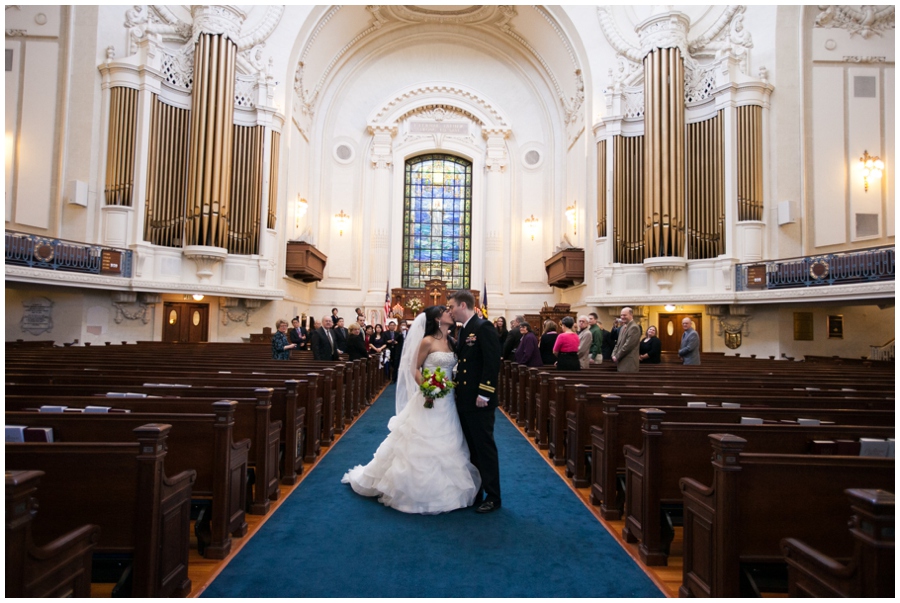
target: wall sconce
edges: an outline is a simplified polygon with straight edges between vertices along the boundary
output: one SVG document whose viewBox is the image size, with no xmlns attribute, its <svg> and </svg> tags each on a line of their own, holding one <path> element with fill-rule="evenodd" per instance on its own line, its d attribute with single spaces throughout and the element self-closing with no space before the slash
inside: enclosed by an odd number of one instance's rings
<svg viewBox="0 0 900 603">
<path fill-rule="evenodd" d="M 531 240 L 535 240 L 535 235 L 539 228 L 539 219 L 532 214 L 530 217 L 525 220 L 525 225 L 526 233 L 530 236 Z"/>
<path fill-rule="evenodd" d="M 342 209 L 340 213 L 335 215 L 335 221 L 337 226 L 339 230 L 339 236 L 342 236 L 344 230 L 349 223 L 350 217 L 347 213 L 346 215 Z"/>
<path fill-rule="evenodd" d="M 577 235 L 577 201 L 574 201 L 572 205 L 571 205 L 566 208 L 565 215 L 568 221 L 573 227 L 573 234 Z"/>
<path fill-rule="evenodd" d="M 666 304 L 664 307 L 664 309 L 668 312 L 673 312 L 676 310 L 676 306 L 673 304 Z"/>
<path fill-rule="evenodd" d="M 298 193 L 295 208 L 295 226 L 298 230 L 300 227 L 300 220 L 307 214 L 308 208 L 308 203 L 306 199 L 301 198 Z"/>
<path fill-rule="evenodd" d="M 191 297 L 196 301 L 201 301 L 204 299 L 204 295 L 202 294 L 195 294 Z"/>
<path fill-rule="evenodd" d="M 868 153 L 865 149 L 864 156 L 859 159 L 860 170 L 863 176 L 865 193 L 868 189 L 870 180 L 875 181 L 880 180 L 885 166 L 883 161 L 878 156 L 872 157 Z"/>
</svg>

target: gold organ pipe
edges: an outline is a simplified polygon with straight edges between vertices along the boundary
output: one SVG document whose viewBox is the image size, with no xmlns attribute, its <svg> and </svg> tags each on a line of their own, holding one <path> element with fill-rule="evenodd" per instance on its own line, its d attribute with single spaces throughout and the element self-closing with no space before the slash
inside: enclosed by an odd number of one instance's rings
<svg viewBox="0 0 900 603">
<path fill-rule="evenodd" d="M 597 237 L 605 237 L 607 232 L 606 217 L 606 192 L 607 184 L 606 161 L 606 156 L 607 140 L 598 141 L 597 155 Z"/>
</svg>

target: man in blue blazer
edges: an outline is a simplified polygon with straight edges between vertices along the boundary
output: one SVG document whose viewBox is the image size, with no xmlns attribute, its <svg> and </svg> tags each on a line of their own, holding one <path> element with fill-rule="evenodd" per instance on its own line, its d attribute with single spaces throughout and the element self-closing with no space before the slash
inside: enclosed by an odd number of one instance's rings
<svg viewBox="0 0 900 603">
<path fill-rule="evenodd" d="M 475 498 L 476 513 L 489 513 L 501 508 L 501 501 L 498 452 L 494 438 L 495 411 L 498 405 L 496 390 L 501 360 L 501 350 L 498 333 L 490 321 L 474 316 L 475 299 L 469 290 L 460 290 L 450 296 L 448 305 L 452 318 L 462 325 L 458 333 L 456 350 L 458 361 L 455 394 L 456 405 L 462 429 L 469 448 L 471 462 L 479 470 L 482 482 L 481 487 Z"/>
</svg>

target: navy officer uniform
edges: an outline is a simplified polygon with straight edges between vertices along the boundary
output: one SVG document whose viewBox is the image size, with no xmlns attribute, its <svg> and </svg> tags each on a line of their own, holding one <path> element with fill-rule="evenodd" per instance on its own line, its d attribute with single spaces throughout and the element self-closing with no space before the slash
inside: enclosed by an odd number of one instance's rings
<svg viewBox="0 0 900 603">
<path fill-rule="evenodd" d="M 456 348 L 459 362 L 457 372 L 455 393 L 456 403 L 462 429 L 469 446 L 471 463 L 479 470 L 482 481 L 481 489 L 475 497 L 475 506 L 481 505 L 482 490 L 485 496 L 484 503 L 491 502 L 499 508 L 501 501 L 498 452 L 493 434 L 495 419 L 495 410 L 498 405 L 496 389 L 501 361 L 501 350 L 498 333 L 491 322 L 474 315 L 459 332 Z M 475 403 L 479 395 L 489 398 L 488 406 L 480 408 Z"/>
</svg>

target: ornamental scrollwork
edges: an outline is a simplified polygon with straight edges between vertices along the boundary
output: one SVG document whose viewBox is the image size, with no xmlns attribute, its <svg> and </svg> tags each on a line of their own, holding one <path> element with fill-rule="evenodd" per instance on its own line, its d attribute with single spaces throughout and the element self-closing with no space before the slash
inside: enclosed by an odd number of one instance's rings
<svg viewBox="0 0 900 603">
<path fill-rule="evenodd" d="M 884 32 L 895 28 L 895 9 L 894 5 L 884 6 L 867 5 L 857 6 L 835 5 L 819 5 L 820 12 L 816 18 L 816 26 L 822 28 L 837 28 L 849 31 L 851 36 L 860 35 L 864 40 L 876 35 L 882 37 Z"/>
</svg>

